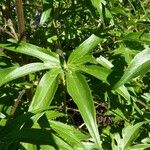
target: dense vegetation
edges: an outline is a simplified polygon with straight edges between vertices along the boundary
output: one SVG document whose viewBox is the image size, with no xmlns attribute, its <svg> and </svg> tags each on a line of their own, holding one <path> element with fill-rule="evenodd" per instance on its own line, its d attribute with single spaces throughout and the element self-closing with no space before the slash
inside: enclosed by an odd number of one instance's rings
<svg viewBox="0 0 150 150">
<path fill-rule="evenodd" d="M 103 150 L 146 150 L 150 149 L 150 79 L 149 75 L 150 65 L 150 9 L 150 0 L 43 0 L 13 0 L 1 0 L 0 3 L 0 88 L 0 150 Z"/>
</svg>

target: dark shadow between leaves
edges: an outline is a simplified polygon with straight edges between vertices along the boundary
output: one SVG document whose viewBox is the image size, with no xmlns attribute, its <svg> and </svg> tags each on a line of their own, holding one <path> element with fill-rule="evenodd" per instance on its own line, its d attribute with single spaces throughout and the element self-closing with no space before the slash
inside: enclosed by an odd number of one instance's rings
<svg viewBox="0 0 150 150">
<path fill-rule="evenodd" d="M 113 69 L 113 70 L 109 75 L 107 79 L 107 80 L 110 84 L 112 88 L 118 81 L 119 81 L 122 76 L 124 72 L 124 68 L 126 64 L 124 57 L 123 57 L 119 55 L 116 55 L 111 58 L 112 60 L 113 58 L 113 62 L 112 62 L 114 66 Z"/>
</svg>

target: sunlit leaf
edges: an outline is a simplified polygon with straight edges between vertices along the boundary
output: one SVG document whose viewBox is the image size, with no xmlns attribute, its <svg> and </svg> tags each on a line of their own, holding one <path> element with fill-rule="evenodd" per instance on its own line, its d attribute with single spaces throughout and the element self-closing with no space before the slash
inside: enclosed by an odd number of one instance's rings
<svg viewBox="0 0 150 150">
<path fill-rule="evenodd" d="M 12 40 L 9 40 L 14 43 L 4 44 L 0 44 L 0 48 L 1 47 L 5 49 L 19 53 L 20 53 L 32 56 L 37 58 L 43 61 L 47 61 L 53 63 L 54 65 L 58 65 L 59 64 L 59 60 L 58 56 L 54 53 L 53 53 L 49 50 L 36 46 L 32 44 L 27 43 L 22 41 L 23 42 L 17 43 L 16 41 Z"/>
<path fill-rule="evenodd" d="M 130 103 L 130 95 L 127 89 L 123 84 L 122 86 L 121 86 L 115 90 L 115 91 L 123 97 Z"/>
<path fill-rule="evenodd" d="M 114 87 L 115 88 L 117 88 L 122 85 L 129 81 L 130 79 L 136 77 L 140 75 L 141 76 L 148 72 L 150 68 L 150 49 L 148 48 L 142 51 L 143 52 L 138 53 L 130 63 L 128 67 L 125 71 L 124 75 L 122 77 L 116 84 Z"/>
<path fill-rule="evenodd" d="M 105 58 L 103 56 L 99 56 L 101 57 L 96 58 L 96 61 L 103 66 L 108 69 L 111 69 L 113 66 L 113 64 Z"/>
<path fill-rule="evenodd" d="M 136 124 L 135 125 L 126 127 L 123 131 L 122 133 L 123 139 L 123 145 L 122 145 L 124 150 L 128 149 L 133 143 L 133 142 L 138 136 L 140 132 L 139 132 L 141 127 L 144 123 L 145 122 L 141 122 Z"/>
<path fill-rule="evenodd" d="M 68 64 L 76 64 L 77 62 L 77 65 L 80 61 L 80 59 L 81 59 L 90 53 L 94 47 L 98 45 L 102 40 L 102 39 L 98 37 L 93 34 L 94 35 L 92 35 L 80 45 L 73 51 L 69 57 L 68 62 Z"/>
<path fill-rule="evenodd" d="M 80 112 L 87 127 L 91 135 L 95 141 L 96 144 L 99 149 L 103 149 L 101 147 L 101 143 L 98 130 L 96 121 L 96 117 L 94 105 L 92 98 L 91 92 L 87 83 L 84 77 L 84 76 L 77 72 L 69 71 L 71 72 L 67 73 L 67 89 L 70 95 L 71 96 L 78 107 Z"/>
<path fill-rule="evenodd" d="M 50 15 L 52 8 L 48 8 L 50 9 L 45 10 L 42 14 L 40 21 L 40 25 L 43 25 L 47 20 L 50 16 Z"/>
<path fill-rule="evenodd" d="M 81 65 L 77 67 L 76 70 L 78 69 L 79 70 L 87 73 L 97 78 L 102 81 L 107 83 L 107 78 L 108 76 L 111 72 L 111 70 L 103 67 L 101 67 L 97 65 Z"/>
<path fill-rule="evenodd" d="M 49 106 L 52 100 L 57 89 L 58 83 L 58 76 L 61 71 L 61 69 L 59 68 L 55 68 L 57 69 L 53 69 L 49 71 L 44 75 L 40 81 L 40 82 L 37 88 L 34 96 L 30 106 L 29 109 L 30 112 L 32 112 L 32 111 L 47 107 Z"/>
<path fill-rule="evenodd" d="M 32 144 L 26 143 L 21 142 L 21 145 L 27 150 L 37 150 L 37 146 Z"/>
<path fill-rule="evenodd" d="M 6 83 L 13 80 L 24 76 L 30 74 L 28 73 L 32 73 L 42 70 L 49 69 L 51 66 L 48 65 L 43 63 L 30 63 L 32 64 L 28 64 L 21 67 L 12 67 L 4 69 L 0 69 L 0 86 L 1 86 Z"/>
<path fill-rule="evenodd" d="M 129 149 L 134 150 L 144 150 L 150 148 L 150 144 L 138 144 L 133 146 Z"/>
</svg>

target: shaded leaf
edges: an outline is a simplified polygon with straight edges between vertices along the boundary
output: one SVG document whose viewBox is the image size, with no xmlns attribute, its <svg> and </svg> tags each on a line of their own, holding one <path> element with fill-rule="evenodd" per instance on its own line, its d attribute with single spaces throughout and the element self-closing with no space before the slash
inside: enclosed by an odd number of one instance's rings
<svg viewBox="0 0 150 150">
<path fill-rule="evenodd" d="M 16 136 L 16 140 L 18 140 L 22 142 L 30 143 L 40 145 L 50 145 L 54 147 L 56 149 L 73 150 L 71 146 L 60 138 L 53 133 L 49 130 L 43 129 L 36 129 L 32 128 L 30 129 L 26 129 L 19 131 L 17 135 Z"/>
<path fill-rule="evenodd" d="M 129 63 L 130 63 L 133 58 L 138 52 L 138 51 L 130 49 L 126 47 L 122 44 L 119 46 L 120 47 L 114 50 L 114 55 L 118 55 L 119 54 L 124 57 L 126 62 Z"/>
<path fill-rule="evenodd" d="M 85 148 L 83 144 L 81 143 L 81 139 L 82 139 L 86 140 L 87 136 L 84 135 L 82 134 L 84 133 L 78 132 L 80 131 L 70 126 L 57 121 L 49 121 L 50 125 L 55 132 L 59 134 L 58 135 L 64 139 L 71 145 L 73 146 L 71 147 L 79 147 L 83 149 L 84 150 Z M 82 137 L 84 136 L 84 138 Z"/>
<path fill-rule="evenodd" d="M 150 44 L 150 33 L 138 32 L 133 32 L 128 34 L 122 39 L 124 40 L 135 41 L 144 43 L 149 44 Z"/>
</svg>

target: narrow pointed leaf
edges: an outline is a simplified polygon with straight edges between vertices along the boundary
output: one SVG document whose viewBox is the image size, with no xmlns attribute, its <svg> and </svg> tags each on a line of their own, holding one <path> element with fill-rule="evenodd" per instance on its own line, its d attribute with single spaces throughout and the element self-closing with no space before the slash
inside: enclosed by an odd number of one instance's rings
<svg viewBox="0 0 150 150">
<path fill-rule="evenodd" d="M 52 8 L 48 8 L 50 9 L 45 10 L 42 14 L 40 21 L 40 25 L 43 25 L 47 20 L 50 16 Z"/>
<path fill-rule="evenodd" d="M 150 148 L 150 144 L 138 144 L 133 146 L 129 149 L 134 150 L 144 150 Z"/>
<path fill-rule="evenodd" d="M 37 58 L 43 61 L 48 61 L 57 65 L 59 62 L 58 56 L 54 53 L 53 53 L 50 51 L 46 49 L 36 46 L 35 45 L 24 42 L 21 42 L 17 44 L 17 42 L 15 41 L 10 40 L 15 43 L 5 44 L 0 44 L 0 47 L 5 48 L 5 49 L 19 53 L 20 53 L 32 56 Z"/>
<path fill-rule="evenodd" d="M 102 2 L 105 3 L 105 1 L 103 0 L 91 0 L 92 4 L 97 10 L 98 11 L 101 18 L 102 19 L 103 19 L 102 8 Z"/>
<path fill-rule="evenodd" d="M 23 143 L 23 141 L 21 144 L 24 148 L 24 150 L 37 150 L 37 146 L 32 144 L 27 143 Z"/>
<path fill-rule="evenodd" d="M 101 57 L 96 58 L 96 61 L 100 64 L 106 68 L 111 69 L 113 66 L 113 64 L 105 58 L 103 56 L 99 56 Z"/>
<path fill-rule="evenodd" d="M 87 73 L 93 76 L 102 81 L 107 83 L 107 78 L 108 76 L 111 72 L 111 70 L 103 67 L 101 67 L 97 65 L 79 65 L 77 69 Z"/>
<path fill-rule="evenodd" d="M 73 146 L 71 147 L 79 147 L 83 149 L 84 150 L 85 150 L 85 148 L 83 144 L 82 144 L 80 139 L 79 136 L 81 135 L 82 136 L 84 135 L 79 132 L 77 129 L 76 129 L 70 126 L 57 121 L 51 121 L 53 120 L 49 121 L 50 123 L 50 125 L 54 131 L 58 133 L 58 135 L 64 139 L 71 145 Z M 77 134 L 79 135 L 74 134 L 76 133 L 79 133 L 81 134 Z"/>
<path fill-rule="evenodd" d="M 124 129 L 122 134 L 123 138 L 123 150 L 128 150 L 133 143 L 134 140 L 136 139 L 140 132 L 139 132 L 141 127 L 144 123 L 145 122 L 141 122 L 134 125 L 135 126 L 130 126 Z"/>
<path fill-rule="evenodd" d="M 48 69 L 50 68 L 50 66 L 44 63 L 30 63 L 32 64 L 28 64 L 21 67 L 12 67 L 4 69 L 0 69 L 0 86 L 1 86 L 6 83 L 13 80 L 24 76 L 30 74 L 28 73 L 33 73 L 37 71 Z"/>
<path fill-rule="evenodd" d="M 129 102 L 130 102 L 130 95 L 127 89 L 124 85 L 123 85 L 118 88 L 114 90 L 123 97 Z"/>
<path fill-rule="evenodd" d="M 123 40 L 134 41 L 140 42 L 143 43 L 150 44 L 150 33 L 138 32 L 132 32 L 134 33 L 130 33 L 126 35 L 123 39 Z"/>
<path fill-rule="evenodd" d="M 71 146 L 66 142 L 56 135 L 49 130 L 43 129 L 36 129 L 32 128 L 30 129 L 23 129 L 15 133 L 14 134 L 11 138 L 10 136 L 9 139 L 5 139 L 5 144 L 7 144 L 7 145 L 13 142 L 18 141 L 28 143 L 39 145 L 50 145 L 54 147 L 56 149 L 73 150 Z"/>
<path fill-rule="evenodd" d="M 44 75 L 40 81 L 40 82 L 37 88 L 34 96 L 30 106 L 29 109 L 30 112 L 43 108 L 45 108 L 49 106 L 52 100 L 57 89 L 58 83 L 58 76 L 61 71 L 61 69 L 60 68 L 56 68 L 54 69 L 53 69 L 48 72 Z"/>
<path fill-rule="evenodd" d="M 146 73 L 150 70 L 150 49 L 148 48 L 142 51 L 143 52 L 138 53 L 130 63 L 128 67 L 125 71 L 125 72 L 121 79 L 118 81 L 114 87 L 115 88 L 117 88 L 122 85 L 129 81 L 130 79 L 136 77 L 140 75 L 144 75 Z"/>
<path fill-rule="evenodd" d="M 93 34 L 94 35 L 92 35 L 80 45 L 72 52 L 68 60 L 68 63 L 71 64 L 75 64 L 79 62 L 80 60 L 81 59 L 91 52 L 93 48 L 99 44 L 102 40 L 102 39 L 98 37 Z"/>
<path fill-rule="evenodd" d="M 70 95 L 71 96 L 78 107 L 79 110 L 88 129 L 96 144 L 99 149 L 100 150 L 101 148 L 100 138 L 97 126 L 96 119 L 96 115 L 94 105 L 92 98 L 91 92 L 87 83 L 84 77 L 84 76 L 77 72 L 69 71 L 71 72 L 67 73 L 67 89 Z"/>
<path fill-rule="evenodd" d="M 109 85 L 108 80 L 107 82 L 107 78 L 111 72 L 111 70 L 106 68 L 95 65 L 81 65 L 77 67 L 76 70 L 79 70 L 89 74 L 106 83 Z M 122 96 L 128 101 L 130 101 L 130 95 L 126 87 L 124 86 L 122 86 L 117 89 L 115 91 Z"/>
</svg>

